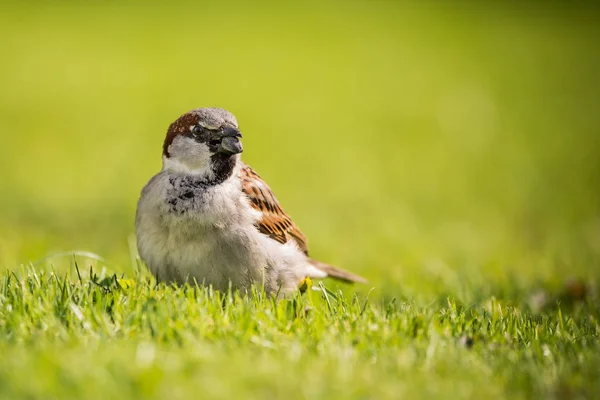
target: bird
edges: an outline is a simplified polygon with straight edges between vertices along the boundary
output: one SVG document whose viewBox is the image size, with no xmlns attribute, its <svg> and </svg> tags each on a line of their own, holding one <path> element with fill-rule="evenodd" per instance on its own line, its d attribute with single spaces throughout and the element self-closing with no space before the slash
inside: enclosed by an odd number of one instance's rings
<svg viewBox="0 0 600 400">
<path fill-rule="evenodd" d="M 282 207 L 267 183 L 251 168 L 241 160 L 242 136 L 235 116 L 223 108 L 196 108 L 182 115 L 169 126 L 162 147 L 162 169 L 143 187 L 137 206 L 135 221 L 137 245 L 140 258 L 156 278 L 169 284 L 201 284 L 223 292 L 231 288 L 249 293 L 254 285 L 268 293 L 277 296 L 295 292 L 308 280 L 330 277 L 347 282 L 367 282 L 363 277 L 309 257 L 306 237 Z"/>
</svg>

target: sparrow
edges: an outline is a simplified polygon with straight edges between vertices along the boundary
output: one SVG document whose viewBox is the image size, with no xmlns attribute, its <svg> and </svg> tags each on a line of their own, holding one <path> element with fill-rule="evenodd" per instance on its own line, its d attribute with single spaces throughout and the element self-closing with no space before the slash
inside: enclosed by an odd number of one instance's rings
<svg viewBox="0 0 600 400">
<path fill-rule="evenodd" d="M 199 108 L 182 115 L 169 126 L 162 148 L 162 168 L 143 188 L 138 202 L 135 222 L 137 245 L 140 257 L 159 281 L 178 284 L 197 283 L 222 291 L 232 288 L 247 291 L 254 285 L 260 285 L 268 294 L 284 294 L 297 290 L 306 278 L 321 278 L 330 277 L 349 282 L 367 282 L 362 277 L 309 257 L 306 237 L 284 211 L 270 188 L 260 176 L 241 160 L 242 138 L 235 116 L 222 108 Z"/>
</svg>

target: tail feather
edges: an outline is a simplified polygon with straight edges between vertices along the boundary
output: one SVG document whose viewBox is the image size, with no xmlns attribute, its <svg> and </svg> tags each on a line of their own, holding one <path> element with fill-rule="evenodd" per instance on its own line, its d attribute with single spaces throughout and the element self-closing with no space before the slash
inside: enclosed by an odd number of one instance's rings
<svg viewBox="0 0 600 400">
<path fill-rule="evenodd" d="M 347 282 L 360 283 L 369 283 L 366 279 L 356 274 L 347 271 L 316 260 L 309 259 L 310 264 L 315 267 L 319 270 L 324 272 L 327 276 L 343 281 Z"/>
</svg>

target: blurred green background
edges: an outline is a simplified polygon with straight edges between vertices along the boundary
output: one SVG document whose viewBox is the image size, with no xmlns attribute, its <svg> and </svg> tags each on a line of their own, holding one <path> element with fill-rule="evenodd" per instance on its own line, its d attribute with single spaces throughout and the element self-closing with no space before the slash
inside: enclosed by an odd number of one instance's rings
<svg viewBox="0 0 600 400">
<path fill-rule="evenodd" d="M 244 159 L 268 181 L 284 206 L 307 235 L 313 256 L 366 275 L 380 294 L 426 299 L 444 292 L 471 297 L 466 287 L 486 292 L 560 282 L 571 275 L 597 282 L 600 256 L 600 66 L 598 13 L 590 6 L 569 7 L 539 3 L 500 5 L 383 2 L 257 3 L 135 3 L 109 2 L 79 4 L 22 2 L 3 5 L 0 15 L 0 169 L 0 265 L 6 269 L 37 261 L 54 252 L 87 250 L 105 257 L 115 272 L 131 273 L 135 206 L 141 186 L 160 169 L 162 140 L 169 124 L 185 111 L 202 106 L 220 106 L 236 114 L 244 135 Z M 47 260 L 58 269 L 70 262 L 68 258 Z"/>
</svg>

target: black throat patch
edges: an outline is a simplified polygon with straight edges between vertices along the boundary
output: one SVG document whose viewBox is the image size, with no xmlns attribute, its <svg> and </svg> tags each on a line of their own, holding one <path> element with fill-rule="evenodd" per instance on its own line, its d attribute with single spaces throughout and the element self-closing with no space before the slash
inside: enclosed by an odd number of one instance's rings
<svg viewBox="0 0 600 400">
<path fill-rule="evenodd" d="M 211 163 L 210 161 L 211 168 L 214 174 L 213 178 L 207 181 L 209 184 L 214 185 L 221 184 L 231 176 L 235 167 L 237 157 L 233 155 L 221 153 L 215 153 L 210 157 Z"/>
<path fill-rule="evenodd" d="M 211 158 L 211 168 L 213 172 L 213 177 L 199 177 L 192 175 L 174 175 L 169 178 L 169 182 L 170 186 L 167 190 L 167 201 L 172 212 L 183 215 L 186 211 L 199 208 L 204 204 L 207 190 L 224 182 L 232 176 L 236 161 L 236 156 L 216 153 Z"/>
</svg>

